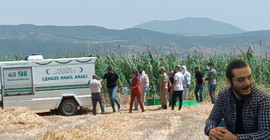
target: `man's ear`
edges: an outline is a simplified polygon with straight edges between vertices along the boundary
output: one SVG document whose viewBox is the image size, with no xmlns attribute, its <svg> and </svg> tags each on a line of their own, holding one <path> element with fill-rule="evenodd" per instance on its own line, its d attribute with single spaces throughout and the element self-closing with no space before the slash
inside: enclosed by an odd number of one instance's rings
<svg viewBox="0 0 270 140">
<path fill-rule="evenodd" d="M 231 82 L 230 79 L 226 78 L 228 84 L 231 86 Z"/>
</svg>

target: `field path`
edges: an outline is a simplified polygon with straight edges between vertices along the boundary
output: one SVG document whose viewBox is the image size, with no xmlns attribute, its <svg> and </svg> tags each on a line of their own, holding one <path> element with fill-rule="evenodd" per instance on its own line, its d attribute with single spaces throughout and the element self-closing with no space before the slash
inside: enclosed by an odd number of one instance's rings
<svg viewBox="0 0 270 140">
<path fill-rule="evenodd" d="M 70 117 L 68 117 L 57 115 L 47 115 L 50 113 L 42 113 L 41 115 L 37 115 L 29 110 L 25 109 L 21 109 L 24 111 L 18 111 L 17 115 L 24 114 L 21 112 L 28 112 L 28 114 L 21 116 L 6 114 L 10 111 L 1 112 L 0 115 L 10 116 L 18 118 L 9 123 L 1 123 L 0 128 L 0 136 L 1 140 L 19 139 L 22 140 L 34 139 L 41 140 L 52 140 L 57 139 L 61 140 L 94 139 L 110 140 L 113 139 L 136 140 L 146 139 L 169 140 L 187 139 L 189 140 L 208 139 L 204 134 L 204 124 L 212 108 L 211 103 L 203 103 L 190 107 L 183 107 L 181 111 L 177 110 L 172 111 L 169 109 L 166 110 L 160 109 L 160 106 L 146 106 L 146 112 L 142 113 L 139 111 L 134 111 L 132 114 L 128 113 L 128 109 L 126 106 L 121 112 L 113 113 L 110 108 L 106 108 L 106 114 L 104 115 L 99 114 L 95 116 L 87 113 Z M 25 117 L 31 117 L 32 119 L 25 121 Z M 13 125 L 7 125 L 11 123 Z"/>
</svg>

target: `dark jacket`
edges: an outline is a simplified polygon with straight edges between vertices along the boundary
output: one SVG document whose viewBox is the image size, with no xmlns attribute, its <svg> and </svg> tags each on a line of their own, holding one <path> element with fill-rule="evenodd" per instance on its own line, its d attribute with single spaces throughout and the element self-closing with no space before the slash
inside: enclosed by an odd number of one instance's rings
<svg viewBox="0 0 270 140">
<path fill-rule="evenodd" d="M 217 127 L 222 118 L 223 118 L 229 131 L 237 136 L 239 140 L 243 139 L 250 140 L 261 139 L 266 140 L 270 139 L 270 100 L 268 95 L 262 91 L 254 87 L 251 90 L 250 96 L 244 98 L 244 103 L 242 113 L 243 125 L 245 134 L 235 134 L 236 114 L 236 106 L 234 97 L 233 92 L 231 88 L 226 89 L 220 92 L 209 117 L 206 122 L 205 129 L 205 134 L 208 136 L 210 129 Z"/>
</svg>

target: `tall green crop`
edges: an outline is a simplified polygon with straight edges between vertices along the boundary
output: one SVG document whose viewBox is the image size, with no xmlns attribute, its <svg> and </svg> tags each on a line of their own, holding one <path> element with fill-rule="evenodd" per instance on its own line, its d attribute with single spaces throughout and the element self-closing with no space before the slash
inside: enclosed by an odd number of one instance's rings
<svg viewBox="0 0 270 140">
<path fill-rule="evenodd" d="M 194 89 L 195 85 L 195 78 L 194 67 L 199 67 L 206 76 L 207 74 L 204 70 L 209 62 L 213 63 L 218 75 L 218 92 L 229 85 L 226 82 L 225 72 L 226 68 L 229 61 L 235 59 L 242 59 L 248 63 L 252 71 L 253 76 L 254 84 L 269 88 L 270 82 L 270 63 L 269 59 L 265 58 L 250 56 L 247 57 L 245 54 L 239 55 L 226 55 L 228 54 L 220 55 L 214 55 L 208 58 L 202 56 L 197 54 L 190 55 L 185 59 L 180 59 L 179 57 L 172 55 L 153 56 L 150 51 L 148 53 L 136 54 L 127 54 L 123 56 L 118 55 L 114 53 L 109 55 L 105 57 L 99 55 L 96 64 L 96 73 L 99 75 L 103 75 L 106 71 L 107 66 L 113 66 L 116 73 L 120 75 L 121 86 L 128 86 L 131 75 L 131 71 L 136 71 L 138 66 L 142 66 L 149 77 L 150 83 L 151 93 L 147 96 L 151 96 L 155 94 L 159 95 L 159 77 L 160 79 L 159 68 L 161 67 L 165 67 L 168 73 L 173 70 L 176 65 L 186 65 L 188 70 L 192 75 L 192 83 L 190 91 L 192 93 Z"/>
<path fill-rule="evenodd" d="M 206 77 L 207 74 L 205 70 L 206 66 L 209 62 L 213 63 L 218 75 L 218 85 L 217 92 L 228 86 L 226 82 L 225 72 L 227 64 L 230 60 L 237 59 L 241 59 L 247 62 L 252 70 L 253 80 L 255 85 L 263 87 L 270 88 L 270 62 L 269 58 L 255 57 L 251 52 L 245 53 L 244 52 L 240 55 L 231 54 L 217 55 L 213 55 L 207 58 L 198 53 L 191 55 L 184 59 L 182 59 L 174 54 L 168 55 L 153 55 L 148 49 L 148 53 L 137 54 L 133 54 L 129 53 L 124 55 L 119 55 L 115 53 L 111 53 L 104 55 L 103 53 L 93 54 L 83 54 L 86 56 L 93 56 L 98 57 L 95 64 L 96 70 L 96 74 L 102 77 L 107 71 L 107 66 L 112 66 L 115 72 L 119 75 L 121 86 L 122 87 L 130 85 L 129 79 L 131 79 L 131 71 L 137 71 L 138 66 L 142 66 L 149 77 L 150 81 L 150 88 L 151 88 L 149 96 L 158 95 L 160 90 L 159 83 L 160 74 L 159 73 L 159 67 L 165 67 L 167 73 L 174 69 L 175 65 L 186 65 L 187 69 L 192 75 L 192 82 L 190 90 L 192 94 L 195 86 L 195 78 L 194 67 L 199 67 Z M 21 54 L 15 56 L 12 58 L 4 58 L 0 61 L 20 60 L 24 59 Z M 72 57 L 70 56 L 60 56 L 61 58 L 66 57 Z"/>
</svg>

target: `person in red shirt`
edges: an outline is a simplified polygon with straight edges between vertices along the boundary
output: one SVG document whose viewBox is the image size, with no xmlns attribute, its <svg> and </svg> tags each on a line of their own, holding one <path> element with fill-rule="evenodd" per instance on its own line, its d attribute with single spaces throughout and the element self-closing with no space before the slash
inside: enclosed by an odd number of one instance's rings
<svg viewBox="0 0 270 140">
<path fill-rule="evenodd" d="M 127 87 L 130 89 L 131 89 L 131 97 L 130 104 L 129 113 L 132 113 L 132 110 L 135 98 L 136 97 L 139 104 L 143 113 L 145 110 L 144 111 L 144 106 L 141 99 L 141 90 L 139 85 L 140 83 L 140 81 L 138 77 L 137 72 L 133 71 L 132 74 L 132 82 L 131 86 Z"/>
</svg>

